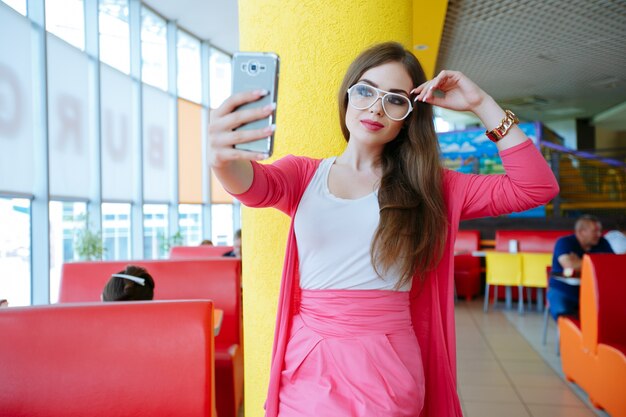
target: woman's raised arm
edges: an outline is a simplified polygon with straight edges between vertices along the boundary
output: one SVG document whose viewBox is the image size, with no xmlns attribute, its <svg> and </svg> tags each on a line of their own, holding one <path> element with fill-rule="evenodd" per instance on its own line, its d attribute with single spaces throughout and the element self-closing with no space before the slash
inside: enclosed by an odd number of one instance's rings
<svg viewBox="0 0 626 417">
<path fill-rule="evenodd" d="M 481 120 L 485 128 L 489 131 L 499 126 L 502 120 L 506 115 L 504 110 L 497 104 L 495 100 L 465 75 L 458 71 L 445 70 L 440 72 L 437 76 L 414 89 L 412 93 L 417 95 L 414 99 L 455 111 L 471 111 Z M 514 124 L 503 138 L 496 143 L 499 151 L 511 148 L 529 139 L 518 126 Z M 436 95 L 434 91 L 440 91 L 444 96 Z"/>
<path fill-rule="evenodd" d="M 507 132 L 496 144 L 507 175 L 471 175 L 448 172 L 446 178 L 449 186 L 453 188 L 458 196 L 463 196 L 461 219 L 491 216 L 526 210 L 546 203 L 556 195 L 559 189 L 557 181 L 542 155 L 525 134 L 516 124 L 512 124 Z M 448 109 L 460 111 L 470 111 L 480 118 L 488 132 L 504 123 L 505 112 L 495 100 L 461 72 L 444 70 L 434 78 L 420 85 L 411 92 L 416 95 L 415 99 Z M 444 94 L 435 94 L 436 90 Z"/>
</svg>

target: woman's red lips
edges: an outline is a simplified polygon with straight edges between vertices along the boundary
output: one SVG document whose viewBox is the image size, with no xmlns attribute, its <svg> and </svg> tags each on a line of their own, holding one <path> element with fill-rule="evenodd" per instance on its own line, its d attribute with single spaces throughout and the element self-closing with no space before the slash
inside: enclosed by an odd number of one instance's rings
<svg viewBox="0 0 626 417">
<path fill-rule="evenodd" d="M 372 120 L 366 119 L 364 119 L 360 121 L 368 130 L 376 131 L 381 129 L 385 126 L 384 125 L 378 122 Z"/>
</svg>

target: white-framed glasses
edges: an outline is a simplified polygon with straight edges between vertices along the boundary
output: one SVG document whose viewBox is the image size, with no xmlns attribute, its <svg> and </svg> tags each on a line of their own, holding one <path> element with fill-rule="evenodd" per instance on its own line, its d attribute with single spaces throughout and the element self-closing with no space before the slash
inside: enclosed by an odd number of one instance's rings
<svg viewBox="0 0 626 417">
<path fill-rule="evenodd" d="M 358 110 L 364 110 L 370 108 L 380 97 L 384 113 L 392 120 L 397 121 L 404 120 L 410 113 L 413 109 L 411 101 L 407 96 L 400 94 L 388 92 L 363 83 L 357 83 L 349 88 L 347 92 L 350 106 Z"/>
</svg>

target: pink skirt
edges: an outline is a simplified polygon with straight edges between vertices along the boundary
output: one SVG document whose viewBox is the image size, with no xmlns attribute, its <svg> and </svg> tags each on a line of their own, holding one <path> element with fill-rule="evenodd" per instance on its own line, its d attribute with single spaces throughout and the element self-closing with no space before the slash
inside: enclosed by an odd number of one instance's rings
<svg viewBox="0 0 626 417">
<path fill-rule="evenodd" d="M 411 324 L 409 297 L 409 292 L 379 290 L 302 290 L 300 312 L 293 319 L 282 372 L 279 399 L 279 417 L 302 416 L 351 416 L 418 417 L 423 406 L 425 386 L 420 349 Z"/>
</svg>

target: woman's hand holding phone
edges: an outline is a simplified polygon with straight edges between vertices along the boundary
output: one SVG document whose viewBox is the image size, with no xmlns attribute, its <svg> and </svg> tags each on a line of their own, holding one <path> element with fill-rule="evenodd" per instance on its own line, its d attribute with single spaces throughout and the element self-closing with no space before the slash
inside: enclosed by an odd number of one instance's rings
<svg viewBox="0 0 626 417">
<path fill-rule="evenodd" d="M 275 124 L 275 108 L 279 69 L 279 57 L 274 53 L 238 52 L 233 55 L 232 65 L 233 71 L 233 94 L 217 109 L 211 112 L 208 132 L 209 150 L 209 161 L 214 172 L 226 190 L 234 194 L 242 193 L 249 188 L 253 180 L 253 168 L 249 161 L 266 159 L 272 154 Z"/>
<path fill-rule="evenodd" d="M 264 153 L 251 152 L 246 150 L 235 149 L 235 145 L 252 141 L 270 136 L 274 129 L 273 125 L 262 129 L 242 130 L 234 130 L 238 127 L 250 122 L 268 117 L 275 110 L 273 105 L 255 108 L 237 109 L 242 105 L 254 102 L 264 97 L 267 93 L 261 90 L 256 90 L 237 93 L 228 98 L 219 108 L 211 112 L 208 133 L 208 158 L 213 171 L 226 190 L 233 194 L 239 194 L 248 190 L 253 180 L 253 168 L 249 161 L 266 159 L 268 155 Z"/>
<path fill-rule="evenodd" d="M 256 101 L 267 95 L 267 91 L 261 90 L 252 91 L 236 93 L 231 96 L 218 108 L 211 112 L 208 134 L 209 150 L 209 161 L 212 167 L 217 169 L 225 167 L 234 161 L 257 160 L 267 159 L 268 155 L 264 153 L 258 153 L 235 149 L 235 145 L 265 138 L 273 133 L 274 126 L 252 130 L 234 130 L 245 124 L 268 117 L 274 112 L 275 104 L 271 104 L 264 107 L 236 110 L 242 105 Z"/>
</svg>

